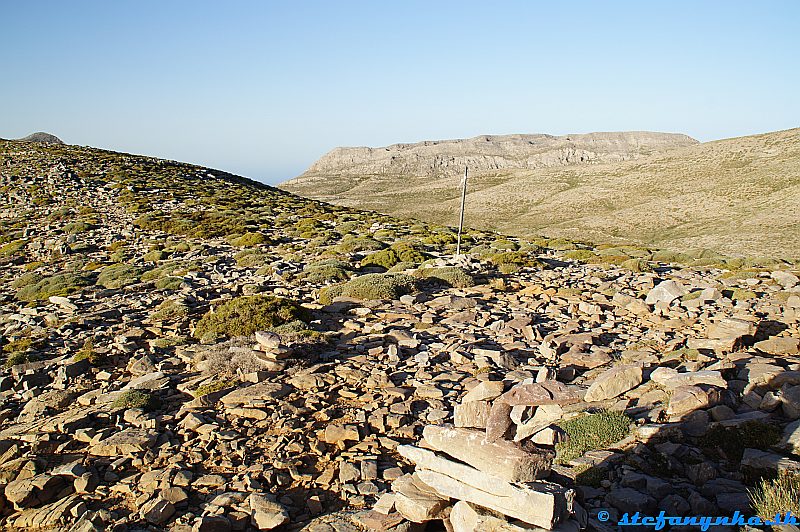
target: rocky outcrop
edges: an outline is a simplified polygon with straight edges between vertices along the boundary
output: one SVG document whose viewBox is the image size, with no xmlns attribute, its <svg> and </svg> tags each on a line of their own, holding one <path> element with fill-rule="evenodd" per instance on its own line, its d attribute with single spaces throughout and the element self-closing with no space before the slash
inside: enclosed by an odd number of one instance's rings
<svg viewBox="0 0 800 532">
<path fill-rule="evenodd" d="M 65 144 L 63 141 L 54 135 L 44 132 L 35 132 L 23 138 L 17 139 L 20 142 L 31 142 L 47 144 Z"/>
<path fill-rule="evenodd" d="M 643 132 L 617 132 L 555 136 L 543 134 L 487 135 L 466 139 L 431 141 L 408 144 L 396 144 L 380 148 L 358 147 L 341 147 L 333 149 L 310 167 L 297 181 L 302 181 L 304 176 L 325 175 L 357 176 L 372 175 L 397 175 L 421 177 L 451 176 L 462 173 L 466 165 L 474 175 L 496 172 L 508 169 L 534 169 L 570 165 L 626 161 L 657 152 L 697 143 L 694 139 L 682 134 Z"/>
</svg>

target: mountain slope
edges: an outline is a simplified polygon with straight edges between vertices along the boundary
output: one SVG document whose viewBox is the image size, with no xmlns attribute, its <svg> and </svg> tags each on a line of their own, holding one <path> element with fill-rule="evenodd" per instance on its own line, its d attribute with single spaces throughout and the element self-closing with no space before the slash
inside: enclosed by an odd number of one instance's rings
<svg viewBox="0 0 800 532">
<path fill-rule="evenodd" d="M 503 484 L 486 452 L 497 449 L 516 472 L 533 477 L 550 474 L 545 496 L 510 504 L 506 496 L 489 499 L 498 529 L 510 527 L 502 513 L 556 516 L 556 493 L 563 509 L 573 487 L 588 484 L 586 507 L 613 508 L 625 478 L 657 474 L 661 483 L 678 485 L 687 499 L 722 506 L 721 501 L 687 481 L 689 468 L 720 473 L 724 497 L 747 492 L 738 472 L 754 463 L 749 451 L 768 450 L 771 461 L 799 471 L 796 420 L 799 416 L 800 310 L 798 263 L 715 259 L 685 267 L 672 256 L 632 247 L 594 249 L 563 240 L 531 242 L 476 230 L 464 234 L 470 254 L 453 257 L 456 237 L 448 228 L 320 203 L 220 171 L 194 165 L 77 146 L 0 141 L 0 456 L 1 530 L 408 530 L 420 519 L 435 521 L 428 529 L 444 530 L 451 501 L 436 497 L 437 514 L 424 515 L 413 505 L 396 504 L 388 515 L 365 511 L 393 492 L 396 501 L 430 492 L 405 450 L 454 422 L 467 434 L 502 426 L 501 440 L 483 445 L 445 444 L 435 467 L 474 468 L 504 491 L 523 484 Z M 664 460 L 663 443 L 690 449 L 691 463 Z M 564 441 L 559 432 L 592 432 L 603 437 Z M 528 404 L 522 418 L 509 413 L 508 398 Z M 582 466 L 591 460 L 609 482 L 601 483 Z M 728 423 L 709 423 L 723 399 Z M 773 445 L 792 430 L 793 449 Z M 630 487 L 635 500 L 649 500 L 645 488 Z M 761 396 L 772 401 L 753 416 Z M 744 455 L 739 429 L 750 435 Z M 546 403 L 544 426 L 535 407 Z M 498 410 L 504 419 L 486 422 Z M 577 514 L 565 527 L 577 528 Z"/>
<path fill-rule="evenodd" d="M 598 241 L 635 242 L 672 249 L 709 248 L 732 254 L 784 256 L 800 256 L 800 239 L 796 214 L 800 201 L 800 129 L 683 146 L 634 160 L 557 166 L 532 169 L 509 169 L 473 172 L 468 195 L 467 224 L 523 236 L 542 234 Z M 440 223 L 455 224 L 459 200 L 459 179 L 455 174 L 435 178 L 415 175 L 364 175 L 358 178 L 348 173 L 318 173 L 316 164 L 307 173 L 280 186 L 286 190 L 339 204 L 410 216 Z"/>
</svg>

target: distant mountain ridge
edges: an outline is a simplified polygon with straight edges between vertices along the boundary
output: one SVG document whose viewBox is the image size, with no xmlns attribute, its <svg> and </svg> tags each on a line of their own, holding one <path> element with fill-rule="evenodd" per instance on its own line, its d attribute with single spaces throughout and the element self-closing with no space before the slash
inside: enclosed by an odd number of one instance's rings
<svg viewBox="0 0 800 532">
<path fill-rule="evenodd" d="M 613 133 L 594 133 L 557 136 L 542 134 L 484 135 L 472 138 L 396 144 L 380 148 L 358 147 L 340 147 L 330 151 L 316 162 L 301 176 L 328 175 L 352 176 L 369 175 L 397 175 L 427 177 L 460 174 L 467 165 L 474 174 L 510 169 L 534 169 L 568 165 L 625 161 L 673 148 L 696 144 L 696 140 L 682 134 L 643 132 L 617 132 Z"/>
<path fill-rule="evenodd" d="M 430 142 L 381 148 L 342 148 L 327 154 L 300 176 L 279 186 L 290 192 L 335 204 L 452 225 L 456 224 L 460 196 L 459 185 L 464 163 L 470 166 L 466 224 L 525 237 L 540 235 L 616 243 L 633 243 L 680 250 L 705 248 L 736 255 L 800 258 L 800 128 L 771 133 L 700 143 L 684 135 L 641 133 L 596 134 L 553 137 L 547 135 L 490 137 L 504 142 L 488 141 L 482 152 L 480 137 L 463 141 Z M 531 142 L 531 155 L 512 157 L 520 143 Z M 433 171 L 437 160 L 452 161 L 448 172 Z M 484 163 L 488 161 L 512 161 L 505 166 Z"/>
<path fill-rule="evenodd" d="M 44 132 L 35 132 L 25 137 L 18 139 L 12 139 L 21 142 L 31 142 L 49 144 L 58 144 L 62 145 L 65 144 L 61 139 L 54 135 Z M 6 139 L 0 139 L 1 141 Z"/>
</svg>

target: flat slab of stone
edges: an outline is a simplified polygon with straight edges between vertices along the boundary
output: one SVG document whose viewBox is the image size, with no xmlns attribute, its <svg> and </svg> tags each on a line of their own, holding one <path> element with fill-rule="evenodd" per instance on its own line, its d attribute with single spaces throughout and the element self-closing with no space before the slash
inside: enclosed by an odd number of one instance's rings
<svg viewBox="0 0 800 532">
<path fill-rule="evenodd" d="M 673 280 L 666 280 L 668 281 L 663 281 L 650 290 L 646 296 L 645 303 L 649 305 L 654 305 L 659 302 L 661 303 L 668 304 L 687 293 L 687 289 L 681 284 Z"/>
<path fill-rule="evenodd" d="M 786 355 L 797 354 L 800 350 L 800 338 L 782 337 L 775 337 L 755 343 L 754 347 L 760 351 L 768 354 L 777 355 Z"/>
<path fill-rule="evenodd" d="M 507 392 L 501 395 L 498 400 L 513 406 L 520 405 L 530 406 L 549 405 L 566 405 L 579 402 L 580 398 L 575 392 L 562 383 L 554 380 L 550 380 L 539 383 L 520 385 L 515 386 Z"/>
<path fill-rule="evenodd" d="M 395 494 L 394 505 L 398 513 L 408 520 L 415 523 L 423 523 L 440 517 L 442 512 L 450 505 L 449 499 L 421 481 L 416 475 L 405 475 L 392 482 L 392 488 Z"/>
<path fill-rule="evenodd" d="M 98 456 L 124 456 L 146 451 L 154 445 L 157 439 L 158 434 L 155 430 L 142 428 L 129 428 L 114 434 L 90 447 L 89 453 Z"/>
<path fill-rule="evenodd" d="M 456 427 L 485 429 L 487 424 L 491 408 L 490 402 L 485 401 L 473 401 L 454 405 L 454 423 Z"/>
<path fill-rule="evenodd" d="M 673 368 L 663 367 L 659 367 L 651 373 L 650 379 L 656 383 L 669 389 L 673 389 L 682 386 L 688 386 L 702 384 L 717 386 L 723 388 L 727 387 L 727 381 L 722 377 L 721 372 L 717 371 L 707 370 L 691 372 L 679 372 Z"/>
<path fill-rule="evenodd" d="M 236 389 L 218 399 L 227 408 L 232 408 L 241 406 L 258 408 L 266 406 L 273 403 L 277 399 L 284 397 L 291 392 L 291 387 L 278 383 L 264 382 Z"/>
<path fill-rule="evenodd" d="M 467 501 L 499 512 L 507 516 L 550 530 L 569 514 L 573 493 L 560 486 L 546 483 L 514 484 L 506 483 L 468 466 L 464 466 L 465 470 L 455 478 L 432 470 L 422 469 L 417 472 L 420 479 L 443 495 L 453 499 Z"/>
<path fill-rule="evenodd" d="M 504 440 L 493 442 L 486 441 L 483 431 L 454 427 L 427 425 L 423 431 L 424 442 L 430 447 L 468 464 L 488 474 L 509 482 L 526 482 L 545 478 L 549 475 L 553 457 L 551 453 L 544 451 L 528 451 L 519 444 Z"/>
<path fill-rule="evenodd" d="M 619 365 L 605 371 L 597 377 L 587 390 L 584 400 L 588 402 L 596 402 L 614 398 L 632 389 L 642 383 L 643 379 L 642 367 L 635 365 Z"/>
</svg>

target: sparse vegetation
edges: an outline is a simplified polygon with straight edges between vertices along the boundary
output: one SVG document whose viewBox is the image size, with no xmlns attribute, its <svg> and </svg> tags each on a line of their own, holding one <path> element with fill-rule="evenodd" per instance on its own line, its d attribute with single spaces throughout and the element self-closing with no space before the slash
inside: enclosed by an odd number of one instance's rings
<svg viewBox="0 0 800 532">
<path fill-rule="evenodd" d="M 562 464 L 567 463 L 591 450 L 602 449 L 626 437 L 630 432 L 631 420 L 621 412 L 604 411 L 598 413 L 585 415 L 557 423 L 569 436 L 569 440 L 564 443 L 559 443 L 556 447 L 557 454 L 556 461 Z"/>
<path fill-rule="evenodd" d="M 758 421 L 750 421 L 735 427 L 713 426 L 700 440 L 699 445 L 706 452 L 732 462 L 737 463 L 741 461 L 745 448 L 767 450 L 781 440 L 782 433 L 780 429 L 774 425 Z"/>
<path fill-rule="evenodd" d="M 354 278 L 345 283 L 323 288 L 320 292 L 319 299 L 321 304 L 330 304 L 335 297 L 346 297 L 364 300 L 381 299 L 396 299 L 405 294 L 411 293 L 417 290 L 418 280 L 411 276 L 398 273 L 387 273 L 385 274 L 369 274 Z"/>
<path fill-rule="evenodd" d="M 473 276 L 460 267 L 438 267 L 436 268 L 421 268 L 413 273 L 413 276 L 422 279 L 426 279 L 438 281 L 452 287 L 463 288 L 474 286 L 476 284 Z"/>
<path fill-rule="evenodd" d="M 25 282 L 16 284 L 19 288 L 15 296 L 18 300 L 30 302 L 45 300 L 52 296 L 65 296 L 77 292 L 82 288 L 90 285 L 91 281 L 88 278 L 78 274 L 68 273 L 58 274 L 48 277 L 42 277 L 37 274 L 33 273 L 24 275 Z"/>
<path fill-rule="evenodd" d="M 773 519 L 777 514 L 786 515 L 789 511 L 795 516 L 800 515 L 800 473 L 788 471 L 780 472 L 776 479 L 762 479 L 757 487 L 750 491 L 751 502 L 756 514 L 765 519 Z"/>
<path fill-rule="evenodd" d="M 122 392 L 111 404 L 111 408 L 115 410 L 136 408 L 151 411 L 157 409 L 159 406 L 157 399 L 150 393 L 146 391 L 133 389 Z"/>
<path fill-rule="evenodd" d="M 293 301 L 278 297 L 257 295 L 239 297 L 226 302 L 203 316 L 197 324 L 194 333 L 195 337 L 206 342 L 213 341 L 219 338 L 230 338 L 238 336 L 247 336 L 259 331 L 296 320 L 308 321 L 308 311 Z"/>
<path fill-rule="evenodd" d="M 95 350 L 93 339 L 88 339 L 80 350 L 73 355 L 73 360 L 77 361 L 84 360 L 88 360 L 90 364 L 95 366 L 102 365 L 106 360 L 105 356 Z"/>
<path fill-rule="evenodd" d="M 97 284 L 108 289 L 119 289 L 136 283 L 141 280 L 142 271 L 140 268 L 127 264 L 115 264 L 104 267 L 97 279 Z"/>
</svg>

